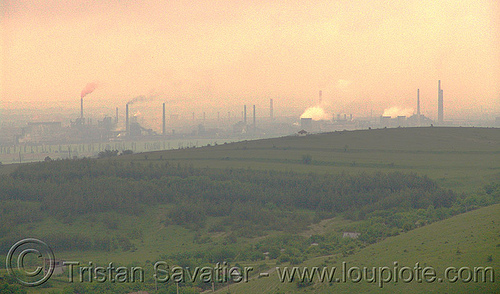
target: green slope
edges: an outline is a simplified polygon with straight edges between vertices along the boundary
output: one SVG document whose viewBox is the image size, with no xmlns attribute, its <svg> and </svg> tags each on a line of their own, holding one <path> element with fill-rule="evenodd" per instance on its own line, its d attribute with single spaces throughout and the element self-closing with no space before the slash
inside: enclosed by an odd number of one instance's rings
<svg viewBox="0 0 500 294">
<path fill-rule="evenodd" d="M 168 161 L 173 164 L 191 164 L 196 167 L 269 169 L 319 173 L 395 171 L 412 172 L 427 175 L 444 187 L 457 191 L 474 192 L 484 185 L 500 177 L 500 130 L 477 128 L 402 128 L 339 132 L 299 137 L 287 137 L 243 142 L 192 149 L 173 150 L 116 157 L 116 160 L 147 164 Z M 496 271 L 495 284 L 468 283 L 402 283 L 385 285 L 382 291 L 389 292 L 453 293 L 457 292 L 470 293 L 500 292 L 498 287 L 500 268 L 500 230 L 499 205 L 494 205 L 423 227 L 370 246 L 355 254 L 347 257 L 335 256 L 317 258 L 300 265 L 340 267 L 343 260 L 350 266 L 393 266 L 393 261 L 398 261 L 400 265 L 413 267 L 417 261 L 426 266 L 434 266 L 441 275 L 446 266 L 493 266 Z M 68 260 L 95 261 L 111 260 L 124 263 L 145 264 L 149 260 L 156 260 L 160 254 L 192 250 L 199 245 L 193 243 L 194 232 L 180 227 L 162 227 L 160 221 L 161 207 L 148 209 L 147 217 L 127 217 L 120 221 L 117 229 L 107 229 L 105 215 L 88 215 L 79 217 L 74 224 L 51 223 L 50 218 L 39 223 L 22 226 L 20 234 L 43 231 L 96 233 L 102 234 L 120 232 L 126 235 L 132 231 L 142 231 L 141 237 L 131 238 L 138 250 L 124 252 L 120 250 L 108 252 L 65 252 L 57 256 Z M 247 284 L 230 285 L 231 292 L 241 293 L 269 293 L 299 291 L 333 293 L 372 292 L 381 291 L 378 286 L 361 282 L 357 284 L 347 283 L 321 283 L 298 289 L 295 283 L 279 283 L 274 275 L 268 278 L 255 278 Z M 312 155 L 311 164 L 303 164 L 302 155 Z M 12 166 L 0 167 L 0 173 L 12 171 Z M 216 242 L 224 238 L 215 233 L 212 237 Z M 267 268 L 274 268 L 274 261 L 270 261 Z M 253 240 L 241 240 L 242 244 Z"/>
<path fill-rule="evenodd" d="M 297 287 L 297 282 L 281 283 L 278 278 L 276 272 L 272 272 L 270 277 L 255 279 L 248 282 L 231 286 L 231 293 L 301 293 L 305 292 L 316 293 L 499 293 L 500 289 L 500 205 L 496 204 L 460 215 L 422 227 L 401 235 L 389 238 L 381 242 L 365 248 L 353 255 L 347 257 L 333 256 L 307 261 L 299 266 L 319 266 L 336 267 L 341 270 L 342 262 L 346 262 L 347 268 L 354 267 L 385 267 L 394 268 L 394 262 L 398 262 L 400 268 L 407 266 L 413 268 L 418 261 L 421 267 L 433 267 L 437 274 L 436 278 L 443 278 L 445 269 L 450 266 L 459 269 L 463 267 L 492 267 L 494 271 L 494 282 L 490 282 L 489 275 L 486 283 L 472 281 L 467 283 L 459 281 L 452 283 L 446 280 L 429 283 L 425 282 L 419 283 L 415 281 L 407 283 L 399 282 L 388 282 L 381 289 L 377 283 L 369 283 L 363 280 L 356 284 L 351 281 L 334 283 L 316 281 L 313 285 L 301 288 Z M 467 279 L 468 271 L 463 269 L 463 278 Z M 450 279 L 458 273 L 450 272 Z M 337 272 L 336 277 L 341 278 L 341 273 Z"/>
<path fill-rule="evenodd" d="M 122 157 L 120 160 L 133 160 L 139 162 L 148 162 L 162 160 L 167 160 L 174 163 L 191 164 L 196 167 L 272 169 L 279 170 L 291 170 L 305 172 L 331 172 L 391 171 L 414 172 L 428 175 L 446 188 L 452 188 L 458 191 L 474 191 L 478 187 L 488 183 L 500 174 L 500 130 L 492 128 L 445 128 L 429 127 L 427 128 L 407 128 L 348 131 L 320 134 L 301 137 L 296 136 L 241 142 L 200 148 L 163 151 Z M 304 164 L 302 160 L 304 155 L 312 155 L 311 164 Z"/>
</svg>

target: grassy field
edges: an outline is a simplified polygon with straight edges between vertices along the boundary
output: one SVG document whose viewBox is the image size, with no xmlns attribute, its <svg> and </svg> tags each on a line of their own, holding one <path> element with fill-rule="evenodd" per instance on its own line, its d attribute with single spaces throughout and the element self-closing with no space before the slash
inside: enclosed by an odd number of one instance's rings
<svg viewBox="0 0 500 294">
<path fill-rule="evenodd" d="M 146 155 L 138 154 L 121 158 L 121 160 L 150 161 L 165 160 L 190 164 L 196 167 L 269 169 L 280 170 L 290 170 L 302 172 L 335 173 L 344 171 L 355 173 L 363 171 L 397 171 L 418 173 L 427 175 L 443 186 L 458 191 L 470 192 L 500 176 L 500 129 L 474 128 L 446 128 L 430 127 L 428 128 L 412 128 L 380 129 L 336 132 L 299 137 L 295 136 L 242 142 L 199 148 L 153 152 Z M 311 155 L 313 161 L 309 164 L 303 164 L 303 155 Z"/>
<path fill-rule="evenodd" d="M 250 280 L 249 282 L 231 285 L 231 293 L 392 293 L 498 293 L 500 289 L 500 225 L 500 205 L 498 204 L 463 214 L 413 230 L 407 233 L 390 238 L 365 248 L 353 255 L 347 257 L 337 256 L 322 257 L 307 261 L 298 266 L 337 267 L 340 272 L 342 266 L 342 262 L 346 262 L 347 268 L 354 267 L 385 267 L 394 268 L 394 262 L 398 262 L 400 268 L 407 266 L 413 268 L 418 261 L 422 268 L 429 266 L 436 270 L 437 278 L 442 278 L 442 282 L 437 281 L 430 283 L 413 281 L 408 283 L 400 282 L 389 282 L 380 288 L 378 282 L 370 283 L 363 281 L 355 283 L 347 279 L 347 282 L 330 283 L 317 281 L 312 285 L 302 288 L 298 288 L 297 283 L 281 283 L 272 264 L 268 264 L 267 270 L 271 273 L 269 277 Z M 495 271 L 494 282 L 465 282 L 459 281 L 452 283 L 444 279 L 444 272 L 447 267 L 454 267 L 458 269 L 462 267 L 493 267 Z M 278 266 L 282 268 L 291 265 L 283 264 Z M 340 278 L 342 273 L 338 272 L 335 277 Z M 453 271 L 449 277 L 454 278 Z M 219 293 L 226 293 L 224 289 Z M 465 272 L 463 277 L 467 279 Z"/>
<path fill-rule="evenodd" d="M 428 176 L 444 187 L 458 192 L 473 193 L 484 185 L 500 179 L 500 129 L 472 128 L 431 128 L 375 129 L 371 130 L 338 132 L 300 137 L 296 136 L 223 144 L 202 147 L 134 154 L 110 159 L 145 164 L 168 161 L 172 164 L 191 165 L 195 167 L 226 168 L 242 168 L 323 173 L 389 172 L 393 171 L 410 172 Z M 414 267 L 416 261 L 426 266 L 433 266 L 440 275 L 446 266 L 493 266 L 497 271 L 496 284 L 465 283 L 389 283 L 382 289 L 375 285 L 364 283 L 318 283 L 299 289 L 295 283 L 280 283 L 275 276 L 259 279 L 255 273 L 249 283 L 230 286 L 231 293 L 285 293 L 296 292 L 349 293 L 354 292 L 444 293 L 486 293 L 498 286 L 500 267 L 500 205 L 494 205 L 425 226 L 367 247 L 353 255 L 345 256 L 325 256 L 306 261 L 299 266 L 340 266 L 343 260 L 351 266 L 392 266 L 395 260 L 402 266 Z M 22 235 L 35 236 L 39 234 L 64 232 L 96 237 L 125 235 L 135 246 L 135 250 L 87 251 L 68 251 L 55 253 L 57 258 L 85 263 L 105 264 L 110 261 L 126 265 L 151 266 L 161 255 L 199 250 L 220 244 L 229 232 L 217 233 L 202 232 L 212 240 L 205 244 L 194 244 L 195 232 L 180 226 L 162 224 L 162 218 L 168 206 L 149 207 L 142 216 L 126 216 L 114 213 L 89 214 L 77 217 L 72 223 L 62 223 L 56 219 L 46 218 L 42 222 L 26 224 L 19 227 Z M 306 236 L 338 231 L 352 223 L 339 216 L 316 224 L 300 234 Z M 46 292 L 68 285 L 63 277 L 51 279 L 51 288 L 30 289 L 33 293 Z M 275 261 L 260 261 L 246 266 L 253 266 L 262 272 L 276 267 Z M 257 242 L 260 238 L 252 239 L 238 238 L 237 246 Z M 0 174 L 12 172 L 16 165 L 0 166 Z M 311 156 L 312 162 L 305 164 L 303 156 Z M 207 222 L 216 222 L 216 218 L 209 218 Z"/>
</svg>

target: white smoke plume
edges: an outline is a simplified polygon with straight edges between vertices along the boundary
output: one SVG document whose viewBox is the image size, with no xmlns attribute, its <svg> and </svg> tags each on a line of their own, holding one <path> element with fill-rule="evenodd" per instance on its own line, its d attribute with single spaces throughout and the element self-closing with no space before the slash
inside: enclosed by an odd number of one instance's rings
<svg viewBox="0 0 500 294">
<path fill-rule="evenodd" d="M 312 118 L 313 121 L 326 120 L 330 120 L 332 117 L 328 114 L 325 111 L 320 105 L 307 108 L 300 117 L 301 118 Z"/>
<path fill-rule="evenodd" d="M 390 116 L 391 118 L 395 118 L 398 116 L 404 116 L 408 117 L 412 115 L 414 111 L 413 108 L 403 108 L 405 109 L 395 106 L 393 107 L 391 107 L 384 110 L 383 115 L 384 116 Z"/>
<path fill-rule="evenodd" d="M 335 87 L 338 89 L 343 92 L 347 92 L 353 81 L 344 79 L 340 79 L 336 81 Z"/>
</svg>

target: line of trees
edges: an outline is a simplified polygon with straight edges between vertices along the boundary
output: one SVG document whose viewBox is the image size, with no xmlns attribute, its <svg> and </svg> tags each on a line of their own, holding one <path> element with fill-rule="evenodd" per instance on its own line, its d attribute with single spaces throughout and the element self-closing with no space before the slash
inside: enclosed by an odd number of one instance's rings
<svg viewBox="0 0 500 294">
<path fill-rule="evenodd" d="M 112 160 L 81 159 L 43 162 L 20 166 L 14 173 L 0 177 L 0 216 L 2 220 L 0 231 L 4 236 L 9 236 L 13 225 L 38 221 L 48 215 L 55 216 L 65 222 L 70 222 L 79 215 L 110 212 L 129 215 L 140 215 L 149 206 L 160 204 L 170 204 L 173 208 L 162 217 L 165 225 L 176 224 L 197 230 L 204 228 L 208 217 L 219 217 L 219 221 L 207 229 L 211 231 L 230 231 L 233 235 L 226 241 L 234 243 L 234 238 L 259 236 L 270 230 L 297 232 L 318 221 L 340 214 L 352 220 L 366 221 L 363 237 L 365 241 L 370 243 L 403 230 L 409 230 L 417 226 L 461 212 L 498 201 L 499 185 L 490 185 L 479 195 L 458 195 L 452 191 L 441 188 L 428 177 L 414 174 L 393 173 L 327 174 L 304 174 L 291 172 L 259 171 L 244 169 L 214 169 L 175 165 L 166 162 L 145 164 Z M 134 248 L 122 242 L 105 242 L 101 240 L 83 240 L 77 249 L 87 246 L 99 248 Z M 435 217 L 430 214 L 415 214 L 419 210 L 427 211 L 430 207 L 437 212 Z M 59 238 L 61 244 L 67 241 L 63 238 Z"/>
<path fill-rule="evenodd" d="M 37 201 L 42 203 L 41 209 L 58 214 L 98 212 L 113 210 L 129 213 L 140 213 L 140 204 L 175 203 L 180 205 L 184 203 L 196 210 L 196 203 L 201 205 L 208 216 L 230 215 L 231 207 L 239 207 L 249 203 L 261 206 L 271 203 L 280 208 L 297 208 L 336 213 L 363 208 L 365 214 L 371 211 L 398 206 L 417 208 L 425 208 L 431 205 L 435 207 L 449 207 L 457 197 L 456 193 L 441 188 L 427 177 L 414 174 L 392 173 L 359 174 L 353 175 L 343 173 L 334 175 L 301 174 L 292 172 L 258 171 L 239 169 L 216 170 L 212 169 L 197 169 L 187 166 L 171 165 L 167 163 L 143 165 L 131 163 L 127 164 L 109 160 L 100 161 L 89 159 L 83 159 L 76 161 L 68 160 L 38 163 L 22 167 L 9 176 L 0 177 L 0 184 L 3 188 L 0 192 L 0 200 L 22 200 Z"/>
</svg>

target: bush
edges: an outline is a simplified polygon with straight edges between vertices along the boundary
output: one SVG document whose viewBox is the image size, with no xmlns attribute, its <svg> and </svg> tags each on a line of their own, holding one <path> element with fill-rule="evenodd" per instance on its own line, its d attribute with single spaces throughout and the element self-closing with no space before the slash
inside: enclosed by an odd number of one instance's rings
<svg viewBox="0 0 500 294">
<path fill-rule="evenodd" d="M 172 223 L 178 225 L 194 224 L 203 225 L 206 219 L 206 215 L 204 210 L 200 207 L 195 205 L 191 205 L 186 203 L 187 204 L 182 204 L 175 207 L 169 212 L 168 216 L 171 222 Z"/>
<path fill-rule="evenodd" d="M 134 153 L 132 150 L 123 150 L 120 155 L 130 155 Z"/>
<path fill-rule="evenodd" d="M 305 164 L 310 164 L 312 161 L 312 156 L 309 154 L 305 154 L 307 155 L 302 155 L 302 163 Z"/>
<path fill-rule="evenodd" d="M 114 151 L 108 150 L 104 150 L 106 151 L 102 151 L 98 153 L 98 158 L 107 158 L 117 156 L 119 151 L 117 150 L 112 150 Z"/>
</svg>

